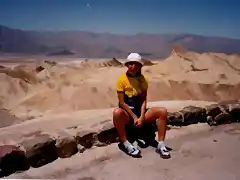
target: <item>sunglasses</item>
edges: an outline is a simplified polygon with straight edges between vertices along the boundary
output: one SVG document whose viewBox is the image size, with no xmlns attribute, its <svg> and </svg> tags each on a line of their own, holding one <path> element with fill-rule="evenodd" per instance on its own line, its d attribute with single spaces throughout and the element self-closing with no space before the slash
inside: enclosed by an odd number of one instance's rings
<svg viewBox="0 0 240 180">
<path fill-rule="evenodd" d="M 136 64 L 134 65 L 138 64 L 143 65 L 141 63 L 132 61 L 133 62 L 128 62 L 127 61 L 126 66 L 129 65 L 133 65 Z"/>
</svg>

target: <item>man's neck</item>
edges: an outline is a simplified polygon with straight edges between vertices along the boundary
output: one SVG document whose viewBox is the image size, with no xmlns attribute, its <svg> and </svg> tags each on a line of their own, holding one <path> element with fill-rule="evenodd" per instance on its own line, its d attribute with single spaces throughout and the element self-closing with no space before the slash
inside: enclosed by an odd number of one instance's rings
<svg viewBox="0 0 240 180">
<path fill-rule="evenodd" d="M 133 74 L 128 71 L 127 70 L 126 75 L 129 77 L 139 77 L 141 75 L 139 74 Z"/>
</svg>

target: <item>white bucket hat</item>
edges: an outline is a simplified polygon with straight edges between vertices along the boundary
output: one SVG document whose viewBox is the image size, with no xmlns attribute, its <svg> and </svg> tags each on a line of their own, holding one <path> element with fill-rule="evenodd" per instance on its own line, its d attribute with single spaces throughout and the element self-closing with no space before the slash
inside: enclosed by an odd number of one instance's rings
<svg viewBox="0 0 240 180">
<path fill-rule="evenodd" d="M 126 63 L 131 62 L 137 62 L 141 64 L 143 67 L 142 57 L 137 53 L 130 53 L 127 58 L 127 61 L 125 63 L 126 66 Z"/>
</svg>

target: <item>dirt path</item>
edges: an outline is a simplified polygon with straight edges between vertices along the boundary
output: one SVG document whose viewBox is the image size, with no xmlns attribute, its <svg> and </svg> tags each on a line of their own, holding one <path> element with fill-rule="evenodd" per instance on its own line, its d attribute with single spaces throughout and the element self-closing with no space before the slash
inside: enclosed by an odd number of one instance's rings
<svg viewBox="0 0 240 180">
<path fill-rule="evenodd" d="M 213 129 L 205 128 L 207 129 L 193 133 L 182 135 L 178 137 L 168 139 L 167 143 L 172 149 L 172 158 L 167 160 L 161 159 L 154 151 L 152 147 L 142 149 L 143 157 L 139 159 L 135 159 L 125 155 L 124 153 L 117 148 L 117 144 L 113 144 L 107 147 L 101 148 L 96 148 L 83 153 L 84 154 L 78 154 L 69 159 L 60 159 L 41 168 L 35 169 L 31 169 L 23 173 L 12 175 L 7 178 L 21 178 L 34 179 L 40 178 L 82 180 L 117 180 L 119 179 L 130 180 L 134 179 L 143 180 L 147 179 L 152 180 L 160 179 L 171 180 L 178 180 L 182 179 L 187 180 L 200 180 L 204 179 L 219 180 L 236 180 L 240 179 L 240 173 L 239 169 L 240 165 L 240 124 L 231 124 L 217 127 Z"/>
</svg>

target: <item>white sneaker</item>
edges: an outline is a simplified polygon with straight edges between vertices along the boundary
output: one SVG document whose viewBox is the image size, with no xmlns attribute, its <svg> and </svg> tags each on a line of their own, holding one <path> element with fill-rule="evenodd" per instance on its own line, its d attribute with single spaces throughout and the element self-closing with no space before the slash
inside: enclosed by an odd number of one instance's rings
<svg viewBox="0 0 240 180">
<path fill-rule="evenodd" d="M 128 146 L 124 148 L 126 149 L 128 154 L 132 156 L 139 156 L 141 154 L 140 150 L 136 147 L 133 145 L 131 144 Z"/>
<path fill-rule="evenodd" d="M 166 148 L 167 147 L 163 147 L 159 148 L 159 146 L 156 150 L 157 153 L 161 155 L 160 156 L 164 159 L 167 159 L 171 157 L 170 153 L 169 152 Z"/>
</svg>

